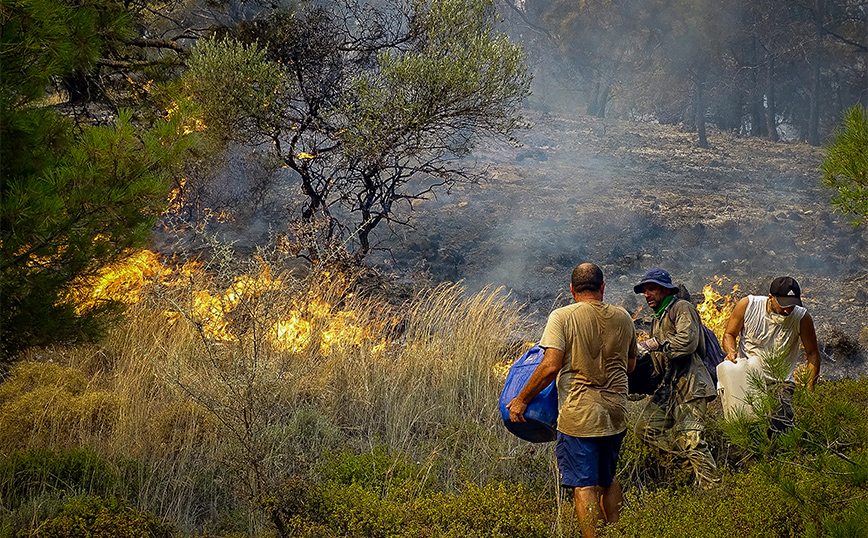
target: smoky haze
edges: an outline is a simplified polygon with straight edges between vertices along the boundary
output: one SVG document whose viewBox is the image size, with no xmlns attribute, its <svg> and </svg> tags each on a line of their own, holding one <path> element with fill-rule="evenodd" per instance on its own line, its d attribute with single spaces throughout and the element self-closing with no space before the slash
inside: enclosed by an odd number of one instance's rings
<svg viewBox="0 0 868 538">
<path fill-rule="evenodd" d="M 488 144 L 478 149 L 475 156 L 489 167 L 483 183 L 458 187 L 450 194 L 418 204 L 413 210 L 414 228 L 391 237 L 391 253 L 375 253 L 370 261 L 401 276 L 425 266 L 435 280 L 462 280 L 472 292 L 487 286 L 504 287 L 541 322 L 554 307 L 569 301 L 569 277 L 574 266 L 587 260 L 602 266 L 607 281 L 606 300 L 635 311 L 645 300 L 631 291 L 645 270 L 658 265 L 670 271 L 676 281 L 701 298 L 702 287 L 724 277 L 717 290 L 727 295 L 737 283 L 741 294 L 766 294 L 772 277 L 790 273 L 800 281 L 819 326 L 847 332 L 854 340 L 865 330 L 864 309 L 868 304 L 868 240 L 864 228 L 854 228 L 830 209 L 828 193 L 821 191 L 816 170 L 822 152 L 803 144 L 760 144 L 715 131 L 711 150 L 690 147 L 691 135 L 673 127 L 527 111 L 535 126 L 520 134 L 521 147 Z"/>
<path fill-rule="evenodd" d="M 720 22 L 731 41 L 715 41 L 713 51 L 659 34 L 657 40 L 631 26 L 625 13 L 596 27 L 553 30 L 553 7 L 568 3 L 525 2 L 502 10 L 504 29 L 523 42 L 535 79 L 525 113 L 531 127 L 518 133 L 515 145 L 483 140 L 463 163 L 483 173 L 479 184 L 462 184 L 396 211 L 411 225 L 377 228 L 368 263 L 409 282 L 426 273 L 434 282 L 462 280 L 470 291 L 502 286 L 541 323 L 552 308 L 568 301 L 569 274 L 575 265 L 588 260 L 602 266 L 607 281 L 606 300 L 635 312 L 645 301 L 632 292 L 632 286 L 649 267 L 664 267 L 694 295 L 718 276 L 726 278 L 717 291 L 764 294 L 773 277 L 789 273 L 799 280 L 822 337 L 841 332 L 848 338 L 868 342 L 868 239 L 864 228 L 853 228 L 829 206 L 830 195 L 818 183 L 822 149 L 802 142 L 811 138 L 810 93 L 796 82 L 810 79 L 804 59 L 779 55 L 774 74 L 764 70 L 768 58 L 746 57 L 738 41 L 767 37 L 783 28 L 795 34 L 807 30 L 793 13 L 781 28 L 745 28 L 729 15 Z M 277 234 L 285 233 L 299 198 L 297 180 L 287 169 L 274 170 L 263 160 L 236 148 L 197 195 L 201 207 L 233 209 L 234 221 L 221 223 L 212 218 L 206 229 L 243 250 L 272 242 Z M 840 49 L 838 55 L 825 55 L 822 73 L 834 73 L 840 83 L 836 99 L 823 99 L 817 104 L 816 133 L 826 137 L 838 121 L 841 108 L 868 99 L 865 58 Z M 703 85 L 708 148 L 699 148 L 694 84 L 686 73 L 699 62 L 707 68 Z M 178 236 L 163 234 L 156 242 L 171 249 Z M 830 95 L 832 80 L 823 80 L 814 94 Z M 205 243 L 191 232 L 183 240 L 199 249 Z M 642 2 L 633 2 L 630 9 L 642 11 Z M 664 50 L 666 57 L 651 56 L 650 52 Z"/>
</svg>

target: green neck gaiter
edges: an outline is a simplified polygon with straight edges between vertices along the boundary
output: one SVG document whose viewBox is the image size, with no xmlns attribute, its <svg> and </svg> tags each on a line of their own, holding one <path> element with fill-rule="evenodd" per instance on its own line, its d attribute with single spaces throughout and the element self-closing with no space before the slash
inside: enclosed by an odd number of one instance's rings
<svg viewBox="0 0 868 538">
<path fill-rule="evenodd" d="M 656 319 L 660 318 L 665 310 L 674 299 L 676 295 L 667 295 L 661 303 L 660 307 L 656 310 L 654 315 Z"/>
</svg>

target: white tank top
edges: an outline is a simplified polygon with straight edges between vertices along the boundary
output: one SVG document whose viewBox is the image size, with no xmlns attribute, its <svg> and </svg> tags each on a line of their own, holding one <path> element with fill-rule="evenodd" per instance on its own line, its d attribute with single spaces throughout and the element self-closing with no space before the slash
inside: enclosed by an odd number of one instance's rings
<svg viewBox="0 0 868 538">
<path fill-rule="evenodd" d="M 744 326 L 740 334 L 739 343 L 739 355 L 749 358 L 762 358 L 764 354 L 771 353 L 777 350 L 785 352 L 790 364 L 786 380 L 792 381 L 794 371 L 798 365 L 800 336 L 800 323 L 807 310 L 801 306 L 796 306 L 791 314 L 787 316 L 779 316 L 767 311 L 768 296 L 756 296 L 750 295 L 744 318 Z M 767 380 L 775 380 L 769 369 L 763 364 Z"/>
</svg>

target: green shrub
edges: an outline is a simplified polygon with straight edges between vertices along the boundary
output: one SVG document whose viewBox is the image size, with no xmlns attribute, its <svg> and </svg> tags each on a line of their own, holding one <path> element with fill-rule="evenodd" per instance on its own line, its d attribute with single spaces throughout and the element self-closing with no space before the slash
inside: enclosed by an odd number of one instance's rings
<svg viewBox="0 0 868 538">
<path fill-rule="evenodd" d="M 424 467 L 401 455 L 393 455 L 381 448 L 362 455 L 333 454 L 321 473 L 328 479 L 318 484 L 305 477 L 295 477 L 285 480 L 281 487 L 262 498 L 261 504 L 279 535 L 305 538 L 343 536 L 376 538 L 459 537 L 501 538 L 510 537 L 529 538 L 548 537 L 555 515 L 554 500 L 532 492 L 520 484 L 497 483 L 483 486 L 464 484 L 461 491 L 452 494 L 436 491 L 427 474 L 419 471 Z"/>
<path fill-rule="evenodd" d="M 326 455 L 325 463 L 320 467 L 320 475 L 327 481 L 332 481 L 345 485 L 359 484 L 367 489 L 385 492 L 395 488 L 401 489 L 405 485 L 412 485 L 412 489 L 423 491 L 431 491 L 436 485 L 436 472 L 432 472 L 431 466 L 412 460 L 406 453 L 394 452 L 387 447 L 379 445 L 370 452 L 357 455 L 346 452 L 331 453 Z"/>
<path fill-rule="evenodd" d="M 89 390 L 81 371 L 48 363 L 29 362 L 19 364 L 12 368 L 9 379 L 0 385 L 0 446 L 15 448 L 35 447 L 61 443 L 71 447 L 90 437 L 105 437 L 117 422 L 121 400 L 118 395 L 110 392 Z"/>
<path fill-rule="evenodd" d="M 422 495 L 386 497 L 357 483 L 348 486 L 331 481 L 318 487 L 319 519 L 312 522 L 321 528 L 326 527 L 336 536 L 359 536 L 374 538 L 414 538 L 421 537 L 454 538 L 474 537 L 483 538 L 549 538 L 554 515 L 554 501 L 530 493 L 519 484 L 490 484 L 483 486 L 469 484 L 458 494 L 430 493 Z"/>
<path fill-rule="evenodd" d="M 818 384 L 814 391 L 797 391 L 795 400 L 796 418 L 797 424 L 801 429 L 811 433 L 818 442 L 826 446 L 832 445 L 868 448 L 868 376 L 863 375 L 858 379 L 847 378 Z"/>
<path fill-rule="evenodd" d="M 66 504 L 58 516 L 42 523 L 36 533 L 39 538 L 169 538 L 178 535 L 172 525 L 159 519 L 149 512 L 138 512 L 116 498 L 105 498 L 93 496 L 71 498 Z"/>
<path fill-rule="evenodd" d="M 442 529 L 442 536 L 516 537 L 521 538 L 547 537 L 551 535 L 550 530 L 554 508 L 554 500 L 531 493 L 520 484 L 508 484 L 500 483 L 481 486 L 470 484 L 458 495 L 439 495 L 425 504 L 431 505 L 431 513 L 428 517 L 429 525 L 437 529 Z"/>
<path fill-rule="evenodd" d="M 606 535 L 629 537 L 664 536 L 668 538 L 730 538 L 734 536 L 764 538 L 797 536 L 801 522 L 794 502 L 786 498 L 778 487 L 761 473 L 750 473 L 726 478 L 721 488 L 706 492 L 687 489 L 663 488 L 642 493 L 637 490 L 627 491 L 626 498 L 629 508 L 623 511 L 620 523 L 607 528 Z"/>
<path fill-rule="evenodd" d="M 117 475 L 110 465 L 89 448 L 82 448 L 59 452 L 44 450 L 29 450 L 14 452 L 0 461 L 0 498 L 4 507 L 8 510 L 14 510 L 31 498 L 53 491 L 75 494 L 84 494 L 105 495 L 112 492 L 118 481 Z"/>
</svg>

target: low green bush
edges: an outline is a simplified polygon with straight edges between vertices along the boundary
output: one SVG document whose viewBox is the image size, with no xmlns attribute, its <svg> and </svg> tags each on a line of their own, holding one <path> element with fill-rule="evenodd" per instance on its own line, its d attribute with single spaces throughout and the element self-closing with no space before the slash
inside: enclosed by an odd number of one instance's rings
<svg viewBox="0 0 868 538">
<path fill-rule="evenodd" d="M 84 494 L 105 495 L 110 494 L 118 483 L 118 476 L 110 464 L 87 447 L 58 452 L 36 449 L 13 452 L 0 461 L 0 498 L 5 509 L 14 510 L 31 498 L 50 492 L 62 492 L 66 494 Z"/>
<path fill-rule="evenodd" d="M 42 523 L 36 532 L 37 538 L 171 538 L 179 535 L 172 525 L 156 517 L 149 512 L 139 512 L 130 507 L 124 502 L 115 498 L 105 498 L 94 496 L 72 497 L 64 506 L 59 515 Z"/>
<path fill-rule="evenodd" d="M 406 485 L 412 484 L 412 488 L 422 491 L 432 491 L 438 484 L 436 470 L 432 471 L 433 462 L 416 462 L 407 454 L 393 451 L 381 444 L 369 452 L 357 455 L 346 452 L 327 453 L 323 463 L 319 469 L 320 476 L 326 481 L 331 481 L 346 485 L 358 484 L 368 489 L 386 492 L 397 487 L 399 489 Z"/>
<path fill-rule="evenodd" d="M 831 382 L 819 383 L 813 391 L 797 391 L 795 400 L 796 420 L 798 426 L 813 435 L 817 442 L 824 446 L 834 446 L 844 448 L 868 448 L 868 376 L 863 375 L 858 379 L 845 378 Z"/>
<path fill-rule="evenodd" d="M 92 438 L 106 438 L 117 422 L 122 401 L 118 394 L 108 391 L 90 389 L 82 373 L 78 370 L 50 363 L 24 362 L 14 366 L 10 372 L 10 377 L 0 385 L 0 445 L 11 449 L 39 447 L 73 446 Z"/>
<path fill-rule="evenodd" d="M 467 537 L 490 538 L 549 538 L 554 520 L 554 501 L 531 493 L 518 484 L 489 484 L 482 486 L 467 484 L 463 490 L 455 494 L 433 493 L 418 495 L 398 495 L 388 498 L 375 491 L 358 484 L 348 486 L 330 481 L 317 488 L 319 508 L 318 519 L 311 522 L 316 526 L 328 529 L 333 535 L 373 538 L 462 538 Z"/>
<path fill-rule="evenodd" d="M 641 493 L 637 490 L 627 491 L 626 498 L 629 507 L 622 511 L 620 523 L 606 528 L 606 536 L 633 537 L 664 536 L 668 538 L 730 538 L 734 536 L 741 538 L 767 538 L 796 536 L 789 503 L 780 501 L 780 491 L 766 480 L 737 476 L 726 480 L 722 488 L 708 492 L 694 491 L 687 488 L 674 489 L 666 487 Z"/>
<path fill-rule="evenodd" d="M 313 538 L 318 537 L 414 538 L 419 537 L 454 538 L 465 537 L 498 538 L 512 537 L 527 538 L 548 537 L 554 521 L 553 499 L 530 491 L 520 484 L 495 483 L 481 486 L 465 482 L 456 493 L 443 492 L 430 467 L 412 460 L 406 455 L 379 447 L 368 453 L 360 454 L 341 453 L 329 454 L 319 473 L 319 483 L 308 477 L 297 476 L 285 480 L 281 486 L 263 497 L 260 503 L 280 536 Z"/>
</svg>

